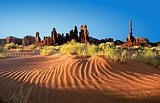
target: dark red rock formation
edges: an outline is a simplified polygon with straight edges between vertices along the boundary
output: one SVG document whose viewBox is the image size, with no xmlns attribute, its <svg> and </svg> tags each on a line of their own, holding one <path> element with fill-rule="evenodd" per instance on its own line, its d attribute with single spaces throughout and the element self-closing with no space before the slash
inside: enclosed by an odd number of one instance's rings
<svg viewBox="0 0 160 103">
<path fill-rule="evenodd" d="M 23 39 L 22 44 L 23 46 L 27 46 L 33 44 L 34 44 L 35 40 L 35 37 L 31 36 L 25 36 Z"/>
<path fill-rule="evenodd" d="M 76 39 L 74 40 L 79 41 L 78 34 L 77 26 L 74 26 L 74 31 L 73 32 L 74 36 L 73 39 Z"/>
<path fill-rule="evenodd" d="M 74 26 L 74 30 L 70 30 L 70 32 L 65 34 L 67 35 L 65 37 L 63 33 L 62 34 L 62 35 L 56 32 L 56 30 L 54 27 L 51 33 L 51 37 L 44 37 L 44 38 L 42 42 L 40 42 L 37 40 L 35 41 L 39 42 L 34 44 L 43 45 L 61 45 L 68 42 L 69 41 L 73 40 L 73 39 L 77 41 L 77 42 L 86 43 L 93 43 L 98 45 L 99 44 L 105 42 L 113 42 L 113 39 L 111 38 L 107 38 L 103 40 L 104 39 L 100 40 L 96 39 L 89 36 L 89 33 L 87 29 L 87 25 L 82 26 L 84 25 L 81 26 L 81 31 L 79 32 L 79 36 L 78 38 L 78 33 L 77 26 Z M 38 38 L 39 37 L 39 33 L 36 33 L 36 37 Z"/>
<path fill-rule="evenodd" d="M 70 38 L 69 33 L 66 33 L 66 35 L 65 40 L 64 38 L 65 43 L 70 40 Z"/>
<path fill-rule="evenodd" d="M 137 37 L 136 36 L 135 41 L 137 44 L 142 43 L 148 44 L 149 42 L 150 41 L 146 38 L 141 38 Z"/>
<path fill-rule="evenodd" d="M 146 46 L 153 47 L 160 46 L 160 42 L 151 42 Z"/>
<path fill-rule="evenodd" d="M 37 43 L 41 42 L 41 40 L 39 36 L 39 32 L 36 32 L 35 42 Z"/>
<path fill-rule="evenodd" d="M 0 39 L 0 46 L 4 46 L 7 42 L 7 40 L 5 39 Z"/>
<path fill-rule="evenodd" d="M 90 43 L 96 44 L 97 45 L 101 43 L 100 40 L 99 40 L 95 38 L 93 38 L 89 36 L 89 39 Z"/>
<path fill-rule="evenodd" d="M 87 43 L 87 42 L 89 39 L 89 33 L 87 29 L 87 25 L 83 25 L 85 26 L 81 25 L 81 31 L 78 33 L 80 34 L 79 38 L 81 43 Z"/>
<path fill-rule="evenodd" d="M 125 40 L 129 42 L 134 42 L 135 40 L 133 36 L 132 35 L 132 24 L 131 19 L 129 23 L 130 25 L 130 30 L 128 38 Z"/>
<path fill-rule="evenodd" d="M 120 45 L 124 43 L 124 42 L 120 40 L 117 40 L 113 43 L 116 45 Z"/>
<path fill-rule="evenodd" d="M 64 40 L 62 39 L 62 35 L 58 33 L 57 36 L 57 44 L 55 45 L 62 45 Z"/>
<path fill-rule="evenodd" d="M 57 33 L 55 28 L 54 27 L 51 33 L 51 39 L 53 44 L 57 42 L 58 41 L 57 38 Z"/>
<path fill-rule="evenodd" d="M 113 42 L 113 38 L 105 38 L 107 39 L 102 39 L 99 41 L 100 43 Z"/>
<path fill-rule="evenodd" d="M 70 41 L 75 38 L 74 35 L 74 34 L 73 30 L 70 30 L 70 31 L 69 35 L 70 33 L 69 40 Z"/>
<path fill-rule="evenodd" d="M 42 46 L 48 45 L 47 46 L 53 45 L 52 44 L 51 40 L 52 41 L 51 37 L 44 37 L 43 41 L 42 42 Z"/>
<path fill-rule="evenodd" d="M 128 38 L 127 38 L 125 43 L 121 44 L 121 46 L 131 47 L 134 46 L 146 46 L 149 42 L 149 40 L 145 38 L 140 38 L 138 37 L 134 38 L 132 34 L 132 26 L 131 19 L 129 23 L 130 25 L 130 30 Z"/>
<path fill-rule="evenodd" d="M 73 39 L 77 41 L 79 41 L 78 34 L 77 26 L 74 26 L 74 30 L 70 30 L 69 34 L 69 38 L 66 38 L 70 41 Z"/>
<path fill-rule="evenodd" d="M 33 42 L 34 40 L 34 38 L 33 37 L 29 37 L 27 36 L 23 38 L 23 45 L 29 45 L 33 43 L 36 45 L 39 46 L 49 45 L 47 46 L 54 45 L 61 45 L 70 41 L 73 39 L 78 42 L 85 43 L 92 43 L 98 45 L 101 43 L 112 42 L 113 42 L 113 38 L 108 38 L 99 40 L 99 39 L 94 38 L 90 36 L 89 37 L 89 33 L 87 29 L 87 25 L 81 25 L 80 31 L 78 37 L 78 33 L 77 26 L 74 26 L 74 29 L 69 32 L 70 33 L 66 33 L 66 35 L 57 33 L 55 28 L 54 27 L 51 33 L 51 37 L 43 37 L 45 38 L 41 41 L 40 37 L 39 36 L 39 32 L 36 32 L 35 43 Z M 129 22 L 130 26 L 130 30 L 128 38 L 127 37 L 126 42 L 123 42 L 119 40 L 116 40 L 114 43 L 117 45 L 125 46 L 129 47 L 136 46 L 144 46 L 149 44 L 152 45 L 159 45 L 158 43 L 154 43 L 150 44 L 148 39 L 144 38 L 140 38 L 138 37 L 134 38 L 132 34 L 132 25 L 131 21 Z M 13 37 L 9 37 L 4 40 L 0 40 L 0 45 L 6 45 L 4 44 L 9 43 L 13 42 L 20 45 L 22 44 L 22 39 L 17 38 Z"/>
<path fill-rule="evenodd" d="M 36 32 L 36 35 L 34 45 L 39 46 L 43 45 L 42 44 L 41 39 L 39 35 L 39 32 Z"/>
<path fill-rule="evenodd" d="M 7 44 L 14 42 L 13 43 L 15 44 L 22 45 L 22 39 L 11 36 L 10 36 L 6 38 L 5 38 L 7 42 Z"/>
</svg>

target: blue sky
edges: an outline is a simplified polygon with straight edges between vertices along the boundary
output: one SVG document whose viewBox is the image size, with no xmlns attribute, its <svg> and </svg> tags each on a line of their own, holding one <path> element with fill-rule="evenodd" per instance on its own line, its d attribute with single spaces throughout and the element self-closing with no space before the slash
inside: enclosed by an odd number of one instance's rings
<svg viewBox="0 0 160 103">
<path fill-rule="evenodd" d="M 8 36 L 14 36 L 22 38 L 26 35 L 30 35 L 35 36 L 36 31 L 40 32 L 41 39 L 45 36 L 50 36 L 52 28 L 55 27 L 58 33 L 66 33 L 73 28 L 74 25 L 77 25 L 79 30 L 81 24 L 87 24 L 90 36 L 95 37 L 99 39 L 112 37 L 115 40 L 119 39 L 125 41 L 126 37 L 128 37 L 129 29 L 129 20 L 132 20 L 133 28 L 133 35 L 136 37 L 144 37 L 148 38 L 152 42 L 156 41 L 160 41 L 160 35 L 159 31 L 160 27 L 160 5 L 159 7 L 160 1 L 158 0 L 101 0 L 0 0 L 0 38 L 4 38 Z"/>
</svg>

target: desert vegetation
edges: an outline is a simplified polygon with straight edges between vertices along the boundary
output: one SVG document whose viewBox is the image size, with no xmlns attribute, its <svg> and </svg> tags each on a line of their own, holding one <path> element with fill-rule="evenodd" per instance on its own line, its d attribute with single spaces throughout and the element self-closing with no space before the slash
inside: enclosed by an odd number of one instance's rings
<svg viewBox="0 0 160 103">
<path fill-rule="evenodd" d="M 72 41 L 60 46 L 45 46 L 41 49 L 40 50 L 40 54 L 43 55 L 54 55 L 59 53 L 66 54 L 78 55 L 86 57 L 102 56 L 106 56 L 106 58 L 110 61 L 117 63 L 117 62 L 124 63 L 128 60 L 126 59 L 133 59 L 140 62 L 151 65 L 158 67 L 160 66 L 160 53 L 159 46 L 150 48 L 148 47 L 134 46 L 130 48 L 126 47 L 117 46 L 112 42 L 101 43 L 101 44 L 97 46 L 97 45 L 86 43 L 79 43 L 73 40 Z M 132 54 L 131 58 L 127 56 L 127 50 L 132 50 L 134 51 Z"/>
<path fill-rule="evenodd" d="M 12 43 L 8 43 L 10 44 L 6 44 L 4 47 L 5 50 L 14 50 L 19 48 L 20 47 L 22 46 L 17 46 L 19 45 Z"/>
<path fill-rule="evenodd" d="M 0 59 L 6 58 L 6 50 L 2 47 L 0 45 Z"/>
<path fill-rule="evenodd" d="M 45 46 L 41 49 L 40 50 L 40 55 L 53 55 L 58 53 L 58 51 L 56 47 L 54 46 Z"/>
<path fill-rule="evenodd" d="M 88 57 L 101 56 L 105 56 L 107 60 L 117 63 L 117 62 L 121 63 L 124 63 L 128 60 L 126 59 L 133 59 L 140 62 L 158 67 L 160 67 L 160 46 L 154 47 L 148 47 L 136 46 L 130 47 L 132 48 L 118 46 L 111 42 L 102 43 L 98 45 L 86 43 L 79 43 L 74 40 L 70 41 L 72 42 L 67 42 L 67 43 L 60 46 L 47 46 L 41 47 L 32 45 L 28 46 L 16 45 L 14 43 L 6 44 L 4 47 L 0 47 L 0 58 L 6 58 L 7 51 L 13 51 L 32 50 L 38 50 L 40 51 L 40 55 L 44 56 L 45 55 L 53 55 L 61 53 L 61 54 L 65 54 L 78 55 L 84 57 Z M 133 51 L 131 57 L 131 58 L 128 56 L 128 50 L 132 50 Z"/>
<path fill-rule="evenodd" d="M 8 43 L 10 44 L 6 44 L 4 47 L 5 50 L 10 51 L 17 51 L 30 50 L 40 50 L 41 47 L 39 46 L 30 45 L 28 46 L 19 45 L 12 43 Z"/>
<path fill-rule="evenodd" d="M 107 57 L 109 61 L 110 60 L 116 62 L 122 62 L 122 63 L 126 62 L 127 53 L 126 50 L 121 49 L 123 48 L 118 48 L 114 46 L 114 43 L 110 42 L 112 43 L 103 43 L 98 46 L 93 44 L 85 43 L 81 43 L 75 42 L 73 39 L 72 41 L 65 44 L 61 46 L 45 46 L 40 50 L 40 54 L 43 55 L 53 55 L 58 53 L 67 54 L 78 55 L 86 57 L 101 56 L 103 55 Z"/>
<path fill-rule="evenodd" d="M 139 49 L 134 55 L 133 53 L 133 59 L 137 60 L 137 61 L 151 65 L 158 67 L 160 67 L 160 50 L 159 50 L 155 48 L 154 49 L 152 48 L 144 47 L 143 49 Z"/>
</svg>

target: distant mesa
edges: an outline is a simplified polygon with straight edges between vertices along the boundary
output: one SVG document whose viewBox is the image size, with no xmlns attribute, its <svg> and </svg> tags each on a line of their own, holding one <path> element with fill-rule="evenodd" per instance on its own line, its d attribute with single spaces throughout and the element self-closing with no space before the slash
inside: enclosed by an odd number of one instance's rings
<svg viewBox="0 0 160 103">
<path fill-rule="evenodd" d="M 81 25 L 80 31 L 78 35 L 78 33 L 77 26 L 74 26 L 74 29 L 70 30 L 70 32 L 65 35 L 63 34 L 57 33 L 55 28 L 53 28 L 51 33 L 51 37 L 48 36 L 47 38 L 46 36 L 42 39 L 44 40 L 41 40 L 39 32 L 36 32 L 36 37 L 30 36 L 26 36 L 22 39 L 11 36 L 8 37 L 4 39 L 0 39 L 0 46 L 4 46 L 5 44 L 10 43 L 12 42 L 16 44 L 25 46 L 33 44 L 37 46 L 45 46 L 45 45 L 49 46 L 54 45 L 54 46 L 61 45 L 68 42 L 69 41 L 73 40 L 73 39 L 78 42 L 83 43 L 90 43 L 98 45 L 98 44 L 108 42 L 114 42 L 115 45 L 119 45 L 125 47 L 141 46 L 145 46 L 149 45 L 152 46 L 156 46 L 160 45 L 160 42 L 156 42 L 152 43 L 146 38 L 142 38 L 136 37 L 135 39 L 132 33 L 132 23 L 130 19 L 129 23 L 130 27 L 130 30 L 128 38 L 127 37 L 125 42 L 124 42 L 120 40 L 113 41 L 113 38 L 108 38 L 99 40 L 99 39 L 94 38 L 90 36 L 89 37 L 89 32 L 87 28 L 87 25 Z"/>
<path fill-rule="evenodd" d="M 22 40 L 22 44 L 23 46 L 27 46 L 33 44 L 34 44 L 35 40 L 35 37 L 31 36 L 25 36 Z"/>
</svg>

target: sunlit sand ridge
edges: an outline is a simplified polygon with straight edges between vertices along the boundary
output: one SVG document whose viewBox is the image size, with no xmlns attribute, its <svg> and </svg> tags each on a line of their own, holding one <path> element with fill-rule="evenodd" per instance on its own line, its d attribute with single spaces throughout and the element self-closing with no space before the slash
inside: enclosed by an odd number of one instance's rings
<svg viewBox="0 0 160 103">
<path fill-rule="evenodd" d="M 82 59 L 81 57 L 72 55 L 64 55 L 58 54 L 60 55 L 42 57 L 42 56 L 31 57 L 9 58 L 4 60 L 0 60 L 0 97 L 9 96 L 13 95 L 15 93 L 19 93 L 23 92 L 24 96 L 30 97 L 29 102 L 34 103 L 73 103 L 77 102 L 80 103 L 84 102 L 85 103 L 104 103 L 108 102 L 113 103 L 122 103 L 127 102 L 131 103 L 136 101 L 144 103 L 148 103 L 153 101 L 158 103 L 160 101 L 158 98 L 160 95 L 160 71 L 153 67 L 140 63 L 133 61 L 129 61 L 124 64 L 116 64 L 108 62 L 106 58 L 97 56 L 86 59 Z M 23 90 L 22 92 L 21 87 Z"/>
</svg>

